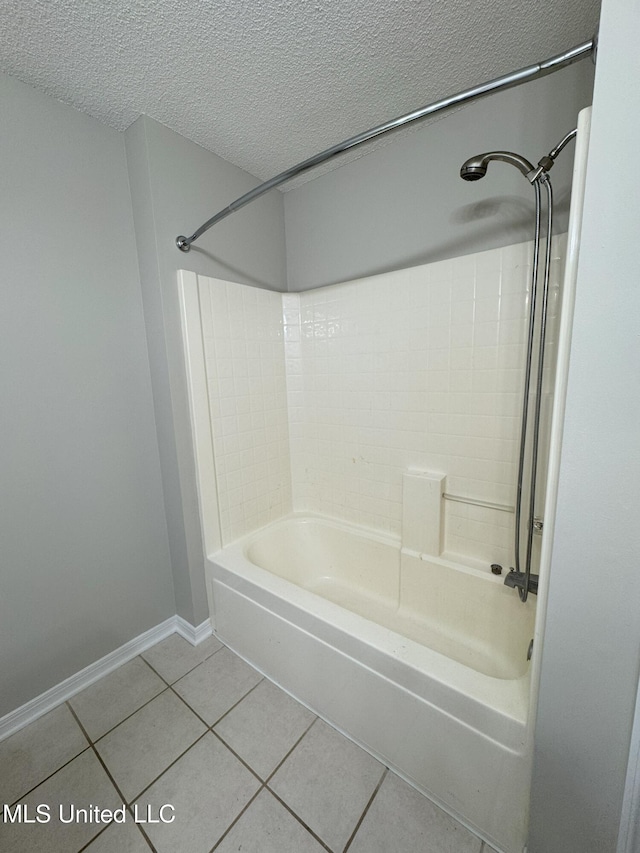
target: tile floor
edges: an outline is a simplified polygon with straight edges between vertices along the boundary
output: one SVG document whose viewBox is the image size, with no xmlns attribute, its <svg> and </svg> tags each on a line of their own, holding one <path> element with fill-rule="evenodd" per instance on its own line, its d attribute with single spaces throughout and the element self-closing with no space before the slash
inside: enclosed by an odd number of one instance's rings
<svg viewBox="0 0 640 853">
<path fill-rule="evenodd" d="M 492 853 L 489 847 L 356 745 L 307 710 L 212 637 L 194 648 L 175 633 L 0 744 L 0 803 L 10 804 L 10 819 L 0 822 L 0 850 L 10 853 L 150 853 L 233 853 L 345 853 Z M 105 823 L 107 809 L 115 812 L 118 822 Z"/>
</svg>

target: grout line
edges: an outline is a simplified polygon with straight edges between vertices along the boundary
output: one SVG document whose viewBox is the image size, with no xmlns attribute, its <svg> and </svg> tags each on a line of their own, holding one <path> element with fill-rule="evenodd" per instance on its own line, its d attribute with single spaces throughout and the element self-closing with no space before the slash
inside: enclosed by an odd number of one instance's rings
<svg viewBox="0 0 640 853">
<path fill-rule="evenodd" d="M 153 666 L 140 655 L 138 656 L 143 660 L 146 666 L 167 686 L 158 693 L 152 697 L 146 702 L 130 714 L 119 721 L 119 722 L 106 732 L 98 737 L 95 742 L 92 740 L 81 723 L 76 713 L 70 704 L 69 699 L 66 703 L 77 722 L 83 732 L 91 747 L 94 747 L 94 743 L 97 743 L 117 728 L 123 723 L 152 702 L 157 698 L 165 693 L 165 692 L 170 691 L 176 696 L 180 699 L 180 700 L 209 730 L 211 728 L 207 722 L 194 710 L 178 692 L 174 689 L 172 684 L 167 681 L 161 674 L 157 672 Z M 177 758 L 160 773 L 144 790 L 137 795 L 135 799 L 136 799 L 153 784 L 159 779 L 161 775 L 181 758 L 188 750 L 204 736 L 206 732 L 198 738 Z M 218 649 L 210 655 L 203 661 L 202 661 L 190 670 L 190 672 L 202 663 L 209 659 L 219 651 L 226 646 L 222 645 L 220 649 Z M 176 679 L 176 683 L 181 679 Z M 143 831 L 143 835 L 147 836 Z M 94 749 L 98 755 L 97 751 Z M 185 675 L 187 674 L 189 673 L 185 673 Z M 183 677 L 185 676 L 181 676 L 181 678 Z M 103 763 L 101 759 L 101 763 Z M 126 800 L 123 801 L 126 802 Z M 254 689 L 256 688 L 251 688 Z M 250 692 L 252 691 L 247 691 Z M 228 709 L 231 710 L 233 709 Z"/>
<path fill-rule="evenodd" d="M 263 785 L 265 784 L 264 780 L 260 777 L 254 769 L 231 747 L 224 740 L 217 732 L 212 729 L 211 732 L 222 744 L 225 748 L 229 750 L 240 763 Z"/>
<path fill-rule="evenodd" d="M 156 668 L 144 658 L 141 653 L 140 656 L 149 669 L 168 687 L 171 687 L 171 682 L 170 682 L 156 670 Z M 195 665 L 192 669 L 198 668 L 201 662 Z M 176 682 L 182 678 L 182 674 L 178 679 L 175 680 Z M 185 675 L 189 673 L 184 673 Z"/>
<path fill-rule="evenodd" d="M 138 656 L 145 664 L 147 667 L 151 669 L 154 673 L 160 677 L 163 682 L 168 684 L 168 682 L 161 676 L 156 671 L 143 656 L 143 653 L 140 653 Z M 155 646 L 153 646 L 149 648 L 155 648 Z"/>
<path fill-rule="evenodd" d="M 328 845 L 300 818 L 278 794 L 266 785 L 265 787 L 276 799 L 304 828 L 328 853 L 334 853 Z"/>
<path fill-rule="evenodd" d="M 258 796 L 265 788 L 264 782 L 258 789 L 248 802 L 219 838 L 209 852 L 209 853 L 213 853 L 230 831 L 238 822 Z"/>
<path fill-rule="evenodd" d="M 315 723 L 320 718 L 316 717 L 309 725 L 298 739 L 272 771 L 263 779 L 229 744 L 220 733 L 211 726 L 211 733 L 215 735 L 230 752 L 260 781 L 264 787 L 267 783 L 282 765 Z"/>
<path fill-rule="evenodd" d="M 270 788 L 267 788 L 267 782 L 261 778 L 253 768 L 229 745 L 219 733 L 212 728 L 211 731 L 221 742 L 251 773 L 261 783 L 259 788 L 251 799 L 218 840 L 210 852 L 211 853 L 216 849 L 235 824 L 237 823 L 260 793 L 261 791 L 266 790 L 273 794 Z M 297 746 L 317 720 L 318 717 L 317 716 L 309 725 L 287 753 L 266 778 L 269 779 L 273 776 Z M 308 828 L 304 822 L 287 807 L 291 813 L 313 836 L 317 838 L 313 832 Z M 319 838 L 317 839 L 328 850 L 329 850 Z"/>
<path fill-rule="evenodd" d="M 220 717 L 214 723 L 210 724 L 188 703 L 188 701 L 171 686 L 169 688 L 183 703 L 211 732 L 216 733 L 212 731 L 216 725 L 242 702 L 264 679 L 261 679 L 261 681 L 249 690 Z"/>
<path fill-rule="evenodd" d="M 144 794 L 171 768 L 182 758 L 198 743 L 209 733 L 208 730 L 204 732 L 185 749 L 169 764 L 150 782 L 139 792 L 132 798 L 131 802 L 132 804 L 138 800 Z"/>
<path fill-rule="evenodd" d="M 177 679 L 172 684 L 168 682 L 154 669 L 152 665 L 147 663 L 147 664 L 158 677 L 162 679 L 167 686 L 204 725 L 211 730 L 239 704 L 254 690 L 265 680 L 265 676 L 261 676 L 260 681 L 250 689 L 218 718 L 214 723 L 210 724 L 190 705 L 186 698 L 181 695 L 174 687 L 181 679 Z M 206 659 L 210 659 L 218 650 Z M 226 648 L 224 645 L 220 648 Z"/>
<path fill-rule="evenodd" d="M 265 680 L 265 676 L 261 676 L 260 681 L 246 692 L 240 699 L 236 702 L 215 721 L 215 723 L 211 724 L 211 728 L 217 725 L 230 713 Z M 252 669 L 257 672 L 255 668 Z"/>
<path fill-rule="evenodd" d="M 86 731 L 72 708 L 70 708 L 71 712 L 75 718 L 83 733 L 89 742 L 91 747 L 99 761 L 115 788 L 122 801 L 127 807 L 128 811 L 131 813 L 131 805 L 137 800 L 189 751 L 193 747 L 204 737 L 208 734 L 208 729 L 204 732 L 167 766 L 146 786 L 130 800 L 125 798 L 120 788 L 97 750 L 96 746 L 90 739 Z M 150 840 L 142 828 L 138 827 L 150 846 L 154 849 Z"/>
<path fill-rule="evenodd" d="M 69 706 L 70 710 L 90 744 L 91 749 L 108 776 L 115 788 L 122 802 L 128 806 L 129 802 L 124 796 L 121 790 L 99 754 L 95 745 L 90 739 L 88 734 L 73 709 Z"/>
<path fill-rule="evenodd" d="M 269 782 L 303 739 L 308 733 L 313 725 L 318 721 L 319 717 L 316 716 L 303 733 L 285 755 L 282 759 L 265 779 L 265 785 Z"/>
<path fill-rule="evenodd" d="M 194 666 L 180 675 L 172 682 L 160 674 L 148 660 L 143 655 L 157 646 L 151 647 L 139 655 L 147 665 L 167 686 L 171 686 L 192 672 L 201 665 L 203 664 L 220 651 L 225 648 L 224 644 L 221 644 L 219 649 L 217 649 L 202 660 L 197 662 Z M 217 642 L 221 642 L 217 639 L 216 637 Z"/>
<path fill-rule="evenodd" d="M 160 678 L 167 687 L 123 720 L 118 725 L 128 719 L 164 692 L 171 691 L 200 721 L 206 727 L 205 731 L 165 768 L 146 786 L 131 799 L 130 803 L 123 795 L 98 752 L 95 745 L 81 723 L 75 711 L 69 706 L 71 712 L 101 764 L 110 778 L 123 801 L 130 810 L 129 805 L 137 800 L 151 787 L 193 747 L 210 732 L 240 761 L 263 786 L 263 781 L 253 769 L 233 750 L 223 740 L 213 729 L 188 703 L 154 668 L 154 667 L 145 660 L 145 664 Z M 212 725 L 215 725 L 250 694 L 264 680 L 264 677 L 246 693 Z M 149 845 L 154 848 L 144 831 L 140 829 Z M 118 726 L 114 726 L 110 731 L 100 736 L 99 741 Z M 226 646 L 222 645 L 220 649 L 210 655 L 208 659 Z"/>
<path fill-rule="evenodd" d="M 149 664 L 148 664 L 153 671 L 161 678 L 165 681 L 169 690 L 185 705 L 185 707 L 195 715 L 202 724 L 206 726 L 207 730 L 211 730 L 212 726 L 194 709 L 180 693 L 176 690 L 174 686 L 181 679 L 177 679 L 174 684 L 170 684 Z M 243 697 L 238 701 L 242 701 Z"/>
<path fill-rule="evenodd" d="M 90 747 L 107 776 L 110 780 L 122 802 L 126 807 L 128 812 L 133 816 L 129 801 L 124 797 L 123 793 L 99 753 L 94 743 L 90 740 L 89 736 L 74 710 L 70 705 L 68 701 L 67 703 L 70 711 L 74 717 L 84 735 L 90 743 Z M 156 853 L 155 848 L 141 827 L 138 827 L 150 848 Z M 103 833 L 99 832 L 89 843 Z"/>
<path fill-rule="evenodd" d="M 343 850 L 343 853 L 347 853 L 347 852 L 353 841 L 363 822 L 365 817 L 389 771 L 387 767 L 385 767 L 381 777 L 377 785 L 356 825 Z"/>
<path fill-rule="evenodd" d="M 40 786 L 50 779 L 60 771 L 86 751 L 91 748 L 91 744 L 89 742 L 86 747 L 81 750 L 75 755 L 40 781 L 39 781 L 30 789 L 23 793 L 12 803 L 9 805 L 13 806 L 17 804 Z"/>
<path fill-rule="evenodd" d="M 169 689 L 185 706 L 188 710 L 192 712 L 197 718 L 201 722 L 206 726 L 207 730 L 211 728 L 207 721 L 196 711 L 189 704 L 184 697 L 179 694 L 174 688 L 170 686 Z"/>
<path fill-rule="evenodd" d="M 78 853 L 82 853 L 88 849 L 97 839 L 105 833 L 110 826 L 114 825 L 113 821 L 108 824 L 95 836 L 76 852 Z M 140 825 L 136 825 L 150 849 L 154 853 L 158 852 Z M 127 810 L 131 815 L 132 813 L 130 809 L 127 805 Z"/>
<path fill-rule="evenodd" d="M 38 787 L 50 779 L 57 773 L 81 755 L 88 749 L 92 749 L 96 755 L 112 781 L 124 803 L 128 805 L 127 801 L 111 776 L 102 759 L 96 749 L 95 744 L 136 713 L 166 691 L 166 688 L 149 700 L 129 715 L 116 725 L 99 737 L 96 742 L 92 740 L 71 704 L 69 699 L 62 703 L 67 706 L 74 719 L 81 731 L 87 742 L 87 746 L 47 776 L 42 779 L 30 789 L 23 793 L 11 805 L 13 806 L 30 794 Z"/>
<path fill-rule="evenodd" d="M 110 826 L 114 825 L 113 821 L 108 824 L 95 836 L 76 852 L 81 853 L 86 850 L 101 836 L 105 833 Z M 136 824 L 138 830 L 139 830 L 152 853 L 157 853 L 156 849 L 140 825 Z M 127 806 L 127 811 L 133 816 L 131 809 Z"/>
<path fill-rule="evenodd" d="M 136 824 L 138 829 L 142 835 L 147 844 L 153 853 L 157 853 L 156 847 L 154 846 L 149 837 L 141 825 Z"/>
<path fill-rule="evenodd" d="M 109 822 L 111 823 L 105 825 L 98 833 L 98 834 L 94 836 L 82 847 L 76 853 L 82 853 L 96 840 L 104 834 L 108 828 L 113 823 Z"/>
<path fill-rule="evenodd" d="M 166 686 L 166 687 L 161 690 L 112 727 L 102 734 L 94 741 L 86 733 L 86 736 L 90 744 L 96 743 L 110 733 L 116 728 L 131 717 L 140 710 L 145 707 L 169 689 L 173 689 L 173 685 L 182 678 L 195 669 L 222 649 L 226 647 L 222 644 L 220 649 L 217 649 L 204 660 L 195 665 L 192 669 L 182 675 L 172 683 L 171 683 L 165 678 L 143 657 L 143 653 L 139 654 L 137 657 L 141 659 L 146 665 Z M 65 703 L 72 711 L 72 707 L 70 703 L 76 696 L 69 698 Z M 173 692 L 181 698 L 194 713 L 196 713 L 175 690 Z M 203 723 L 208 726 L 207 721 L 202 720 Z M 76 716 L 76 718 L 79 723 L 79 719 Z M 136 658 L 132 658 L 134 661 Z M 127 661 L 129 664 L 131 661 Z M 150 647 L 154 648 L 155 646 Z"/>
<path fill-rule="evenodd" d="M 167 691 L 167 687 L 165 687 L 156 694 L 133 711 L 105 732 L 97 737 L 95 741 L 90 738 L 87 732 L 86 737 L 92 745 L 98 742 L 109 734 L 113 732 L 117 727 L 130 718 L 139 711 Z M 66 703 L 75 716 L 75 712 L 70 703 L 71 699 Z M 76 718 L 80 723 L 79 718 Z"/>
</svg>

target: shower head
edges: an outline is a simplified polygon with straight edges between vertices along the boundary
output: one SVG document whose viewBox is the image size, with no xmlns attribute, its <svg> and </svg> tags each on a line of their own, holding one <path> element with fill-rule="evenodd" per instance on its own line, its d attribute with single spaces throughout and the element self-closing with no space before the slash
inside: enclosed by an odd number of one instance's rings
<svg viewBox="0 0 640 853">
<path fill-rule="evenodd" d="M 464 180 L 471 181 L 475 181 L 480 179 L 486 175 L 488 164 L 491 160 L 498 160 L 509 163 L 519 169 L 526 178 L 535 167 L 527 160 L 519 155 L 511 152 L 499 151 L 478 155 L 467 160 L 462 166 L 460 170 L 460 175 Z"/>
<path fill-rule="evenodd" d="M 481 155 L 477 157 L 471 158 L 464 163 L 460 170 L 460 174 L 461 178 L 467 181 L 474 181 L 479 180 L 485 176 L 487 171 L 487 166 Z"/>
</svg>

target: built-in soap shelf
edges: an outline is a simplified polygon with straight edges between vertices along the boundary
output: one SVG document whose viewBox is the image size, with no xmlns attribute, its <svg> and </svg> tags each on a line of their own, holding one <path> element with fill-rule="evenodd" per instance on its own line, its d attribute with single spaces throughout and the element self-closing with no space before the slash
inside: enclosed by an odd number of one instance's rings
<svg viewBox="0 0 640 853">
<path fill-rule="evenodd" d="M 446 474 L 434 472 L 409 470 L 403 474 L 402 533 L 402 548 L 421 555 L 439 556 L 444 549 L 444 530 L 443 495 L 446 485 Z"/>
<path fill-rule="evenodd" d="M 402 521 L 402 548 L 420 556 L 439 556 L 445 551 L 444 500 L 468 504 L 507 513 L 515 513 L 513 506 L 450 493 L 446 492 L 446 474 L 435 472 L 409 469 L 403 476 Z"/>
</svg>

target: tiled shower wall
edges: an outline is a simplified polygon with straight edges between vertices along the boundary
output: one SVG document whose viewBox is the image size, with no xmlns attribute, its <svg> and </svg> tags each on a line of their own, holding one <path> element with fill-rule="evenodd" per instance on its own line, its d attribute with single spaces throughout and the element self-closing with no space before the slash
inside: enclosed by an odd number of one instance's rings
<svg viewBox="0 0 640 853">
<path fill-rule="evenodd" d="M 281 294 L 247 286 L 199 277 L 199 292 L 215 461 L 222 542 L 226 544 L 267 523 L 291 512 L 291 480 Z"/>
<path fill-rule="evenodd" d="M 400 536 L 402 515 L 402 473 L 413 468 L 447 474 L 447 493 L 508 505 L 514 504 L 532 245 L 526 243 L 297 294 L 282 295 L 210 281 L 208 289 L 213 319 L 204 324 L 207 354 L 224 542 L 291 510 L 320 513 Z M 513 517 L 512 513 L 445 501 L 445 553 L 470 560 L 510 562 Z M 554 239 L 551 304 L 554 317 L 565 239 Z M 549 325 L 549 350 L 553 349 L 554 321 Z M 272 464 L 265 472 L 263 454 L 269 451 Z"/>
</svg>

